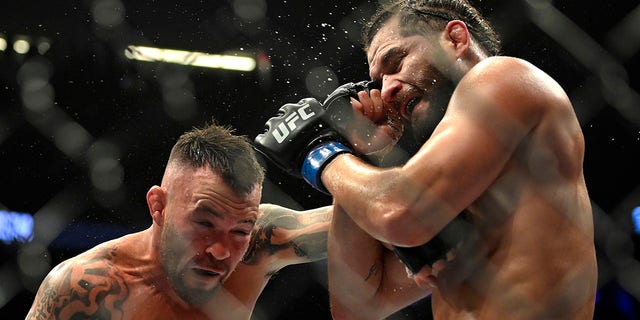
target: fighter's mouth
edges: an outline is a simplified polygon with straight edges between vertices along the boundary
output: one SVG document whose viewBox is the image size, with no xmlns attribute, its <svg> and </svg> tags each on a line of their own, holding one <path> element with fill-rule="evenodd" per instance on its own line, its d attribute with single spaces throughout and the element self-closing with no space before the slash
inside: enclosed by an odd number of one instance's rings
<svg viewBox="0 0 640 320">
<path fill-rule="evenodd" d="M 193 269 L 196 273 L 200 275 L 205 276 L 211 277 L 220 275 L 220 273 L 210 270 L 197 268 L 193 268 Z"/>
</svg>

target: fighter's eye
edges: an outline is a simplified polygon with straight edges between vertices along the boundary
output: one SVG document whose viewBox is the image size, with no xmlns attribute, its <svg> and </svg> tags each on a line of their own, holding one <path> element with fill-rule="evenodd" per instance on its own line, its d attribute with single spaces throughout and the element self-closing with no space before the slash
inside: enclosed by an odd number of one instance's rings
<svg viewBox="0 0 640 320">
<path fill-rule="evenodd" d="M 233 232 L 239 235 L 246 236 L 250 235 L 251 233 L 251 231 L 241 230 L 234 230 Z"/>
<path fill-rule="evenodd" d="M 411 115 L 415 107 L 418 103 L 419 102 L 419 98 L 415 98 L 411 100 L 410 100 L 406 107 L 405 112 L 406 116 L 410 118 Z"/>
<path fill-rule="evenodd" d="M 399 72 L 404 59 L 407 55 L 407 51 L 397 48 L 396 48 L 389 51 L 389 52 L 383 59 L 385 67 L 385 73 L 390 74 Z"/>
<path fill-rule="evenodd" d="M 402 58 L 404 57 L 397 57 L 397 58 L 393 60 L 393 65 L 392 63 L 391 69 L 394 73 L 399 71 L 399 69 L 403 59 Z"/>
<path fill-rule="evenodd" d="M 214 225 L 211 222 L 207 221 L 197 221 L 197 225 L 198 224 L 205 227 L 211 227 Z"/>
</svg>

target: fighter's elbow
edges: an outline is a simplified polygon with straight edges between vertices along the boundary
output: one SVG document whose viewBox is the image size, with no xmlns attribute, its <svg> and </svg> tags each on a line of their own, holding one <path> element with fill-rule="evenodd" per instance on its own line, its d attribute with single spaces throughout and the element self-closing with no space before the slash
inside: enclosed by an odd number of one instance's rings
<svg viewBox="0 0 640 320">
<path fill-rule="evenodd" d="M 385 210 L 387 211 L 381 214 L 382 218 L 378 227 L 380 231 L 381 240 L 395 245 L 411 247 L 420 245 L 428 241 L 431 237 L 427 229 L 421 221 L 423 220 L 419 215 L 420 213 L 416 212 L 406 205 L 396 205 Z"/>
</svg>

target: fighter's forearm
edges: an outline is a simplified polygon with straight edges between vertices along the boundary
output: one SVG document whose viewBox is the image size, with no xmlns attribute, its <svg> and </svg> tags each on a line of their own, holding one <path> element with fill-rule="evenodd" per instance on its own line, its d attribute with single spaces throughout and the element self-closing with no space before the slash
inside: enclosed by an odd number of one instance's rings
<svg viewBox="0 0 640 320">
<path fill-rule="evenodd" d="M 383 242 L 407 246 L 406 233 L 414 226 L 420 226 L 417 220 L 421 217 L 412 213 L 412 206 L 416 201 L 418 188 L 410 188 L 411 182 L 404 178 L 402 174 L 402 168 L 379 168 L 368 165 L 355 156 L 346 154 L 337 156 L 323 171 L 322 178 L 324 184 L 337 202 L 341 204 L 352 219 L 363 229 L 373 237 Z M 424 234 L 426 229 L 420 228 L 420 232 Z"/>
<path fill-rule="evenodd" d="M 329 275 L 329 289 L 333 315 L 335 319 L 381 319 L 428 294 L 427 290 L 419 288 L 412 279 L 408 278 L 403 265 L 392 252 L 381 243 L 370 236 L 356 225 L 343 210 L 342 206 L 334 205 L 334 215 L 328 239 L 329 253 L 328 263 Z"/>
<path fill-rule="evenodd" d="M 303 211 L 298 211 L 272 204 L 261 204 L 260 209 L 263 213 L 257 223 L 257 228 L 252 237 L 252 242 L 243 262 L 249 264 L 256 264 L 261 259 L 277 256 L 282 265 L 315 261 L 326 258 L 327 252 L 326 242 L 332 210 L 331 206 Z"/>
<path fill-rule="evenodd" d="M 382 273 L 382 259 L 380 243 L 372 238 L 361 229 L 344 213 L 342 208 L 334 205 L 334 215 L 328 239 L 328 282 L 332 314 L 335 319 L 356 319 L 360 318 L 364 319 L 373 316 L 361 311 L 373 312 L 371 301 L 376 298 L 376 293 L 381 285 Z"/>
</svg>

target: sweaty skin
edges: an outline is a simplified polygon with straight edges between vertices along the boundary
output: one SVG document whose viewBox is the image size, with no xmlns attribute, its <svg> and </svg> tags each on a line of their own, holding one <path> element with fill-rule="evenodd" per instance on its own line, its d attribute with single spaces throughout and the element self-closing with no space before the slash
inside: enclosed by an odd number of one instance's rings
<svg viewBox="0 0 640 320">
<path fill-rule="evenodd" d="M 181 173 L 179 181 L 175 182 L 176 190 L 184 190 L 178 194 L 169 195 L 171 187 L 153 187 L 148 194 L 149 209 L 154 219 L 153 225 L 146 230 L 103 243 L 56 266 L 43 281 L 26 319 L 66 319 L 79 318 L 119 319 L 249 319 L 258 298 L 271 276 L 287 265 L 314 261 L 326 258 L 326 236 L 331 216 L 330 207 L 301 212 L 267 204 L 259 205 L 260 188 L 246 197 L 239 197 L 228 188 L 215 173 L 208 169 L 200 168 L 188 174 Z M 175 216 L 168 221 L 166 200 L 175 196 L 185 201 L 175 201 L 186 205 L 181 209 L 186 216 Z M 179 234 L 167 239 L 176 251 L 161 250 L 162 227 L 170 225 Z M 160 263 L 161 258 L 176 261 L 176 273 L 172 275 Z M 179 295 L 167 279 L 173 276 L 181 280 L 183 295 Z M 244 256 L 244 261 L 235 266 L 234 261 L 240 261 Z M 183 296 L 193 300 L 188 303 Z"/>
<path fill-rule="evenodd" d="M 426 127 L 427 115 L 444 76 L 456 83 L 445 114 L 433 133 L 404 166 L 390 168 L 376 168 L 349 154 L 338 155 L 322 172 L 322 181 L 348 216 L 338 219 L 340 213 L 336 210 L 329 241 L 329 283 L 333 313 L 336 319 L 381 319 L 390 312 L 384 302 L 399 299 L 393 288 L 400 288 L 402 279 L 390 284 L 398 267 L 387 269 L 383 251 L 371 244 L 360 246 L 369 249 L 359 250 L 353 240 L 353 233 L 336 231 L 359 227 L 378 241 L 401 246 L 416 246 L 427 242 L 464 209 L 469 213 L 472 232 L 458 250 L 456 258 L 437 274 L 437 287 L 432 289 L 433 315 L 437 319 L 589 319 L 593 317 L 597 277 L 591 206 L 583 175 L 584 141 L 580 126 L 567 95 L 556 81 L 528 62 L 512 57 L 487 57 L 475 49 L 464 22 L 451 20 L 444 30 L 431 37 L 423 35 L 400 36 L 398 18 L 392 18 L 376 33 L 368 51 L 371 78 L 382 83 L 381 91 L 372 90 L 368 105 L 353 105 L 357 109 L 381 109 L 371 103 L 391 105 L 416 128 Z M 416 279 L 423 279 L 432 271 L 427 267 Z M 406 295 L 405 305 L 416 300 L 414 295 Z M 376 277 L 370 277 L 366 270 L 375 270 Z M 419 102 L 414 109 L 410 102 L 417 98 Z M 348 242 L 351 250 L 340 250 Z"/>
<path fill-rule="evenodd" d="M 232 311 L 228 306 L 239 303 L 236 316 L 229 319 L 249 319 L 257 301 L 262 291 L 272 277 L 283 268 L 289 265 L 312 262 L 327 259 L 327 235 L 332 215 L 332 210 L 330 206 L 300 212 L 270 204 L 261 204 L 260 209 L 263 213 L 259 219 L 247 253 L 232 275 L 224 284 L 224 299 L 219 300 L 221 308 L 225 306 Z"/>
</svg>

